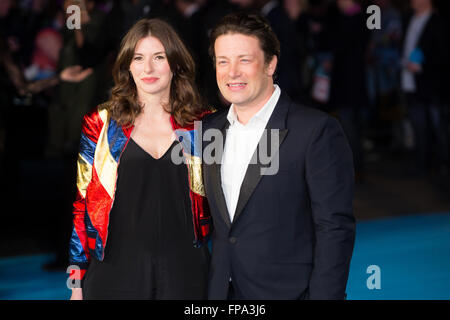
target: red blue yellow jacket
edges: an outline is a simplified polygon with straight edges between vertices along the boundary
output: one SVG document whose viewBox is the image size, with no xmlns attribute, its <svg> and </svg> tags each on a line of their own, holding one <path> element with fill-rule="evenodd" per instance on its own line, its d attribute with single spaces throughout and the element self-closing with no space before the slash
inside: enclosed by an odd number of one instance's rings
<svg viewBox="0 0 450 320">
<path fill-rule="evenodd" d="M 113 204 L 117 177 L 117 171 L 121 155 L 129 140 L 133 127 L 126 127 L 120 126 L 109 115 L 105 105 L 101 105 L 84 117 L 83 121 L 79 153 L 77 163 L 77 195 L 73 207 L 73 228 L 70 240 L 69 255 L 69 264 L 78 267 L 81 271 L 71 273 L 71 279 L 82 279 L 88 267 L 90 258 L 94 257 L 101 262 L 104 257 L 104 250 L 107 242 L 108 232 L 109 214 Z M 194 138 L 195 133 L 194 126 L 179 127 L 171 116 L 172 126 L 177 137 L 182 145 L 183 155 L 188 171 L 191 204 L 195 237 L 194 246 L 199 247 L 206 241 L 209 235 L 211 219 L 202 181 L 201 158 L 198 153 Z"/>
</svg>

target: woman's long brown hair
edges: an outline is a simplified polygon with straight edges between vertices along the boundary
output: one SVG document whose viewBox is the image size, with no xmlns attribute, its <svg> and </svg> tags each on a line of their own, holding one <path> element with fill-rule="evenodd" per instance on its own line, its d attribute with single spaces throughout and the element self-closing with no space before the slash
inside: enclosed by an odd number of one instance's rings
<svg viewBox="0 0 450 320">
<path fill-rule="evenodd" d="M 142 111 L 143 106 L 139 103 L 136 86 L 129 70 L 135 50 L 138 41 L 148 36 L 152 36 L 158 39 L 164 47 L 170 68 L 173 74 L 170 90 L 169 103 L 163 107 L 173 116 L 178 125 L 183 126 L 189 125 L 199 118 L 205 109 L 203 102 L 197 90 L 195 83 L 195 64 L 191 55 L 179 37 L 171 26 L 162 20 L 156 19 L 142 19 L 135 24 L 128 32 L 122 40 L 121 45 L 113 70 L 113 76 L 115 84 L 112 91 L 110 100 L 105 105 L 110 112 L 112 118 L 120 125 L 126 126 L 133 125 L 136 118 Z"/>
</svg>

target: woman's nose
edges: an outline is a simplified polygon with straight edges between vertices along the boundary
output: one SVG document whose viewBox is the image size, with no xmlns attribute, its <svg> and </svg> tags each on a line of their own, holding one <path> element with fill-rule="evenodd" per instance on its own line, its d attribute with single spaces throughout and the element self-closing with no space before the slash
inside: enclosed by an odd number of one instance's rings
<svg viewBox="0 0 450 320">
<path fill-rule="evenodd" d="M 144 67 L 144 72 L 147 73 L 151 73 L 153 70 L 153 63 L 151 59 L 147 61 L 146 60 Z"/>
</svg>

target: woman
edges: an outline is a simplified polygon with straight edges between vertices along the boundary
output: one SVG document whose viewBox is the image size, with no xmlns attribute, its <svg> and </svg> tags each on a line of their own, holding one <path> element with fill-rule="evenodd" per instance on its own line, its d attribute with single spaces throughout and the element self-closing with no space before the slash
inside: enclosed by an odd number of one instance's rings
<svg viewBox="0 0 450 320">
<path fill-rule="evenodd" d="M 74 288 L 71 299 L 200 299 L 206 298 L 206 292 L 209 255 L 207 246 L 203 246 L 209 233 L 210 218 L 204 193 L 201 176 L 201 164 L 187 137 L 194 133 L 193 122 L 201 118 L 203 111 L 194 83 L 194 63 L 188 51 L 169 24 L 157 19 L 143 19 L 136 23 L 124 37 L 113 71 L 115 84 L 110 101 L 102 105 L 84 117 L 78 164 L 78 197 L 74 204 L 74 226 L 70 246 L 70 263 L 78 267 L 81 272 L 73 272 L 72 277 L 81 279 L 81 288 Z M 172 160 L 181 148 L 186 164 L 176 165 Z"/>
</svg>

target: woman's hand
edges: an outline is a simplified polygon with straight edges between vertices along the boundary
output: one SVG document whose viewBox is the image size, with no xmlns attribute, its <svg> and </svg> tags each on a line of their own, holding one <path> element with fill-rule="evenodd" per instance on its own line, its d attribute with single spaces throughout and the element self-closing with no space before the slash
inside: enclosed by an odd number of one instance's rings
<svg viewBox="0 0 450 320">
<path fill-rule="evenodd" d="M 84 80 L 86 78 L 93 72 L 93 68 L 88 68 L 83 70 L 81 66 L 77 65 L 73 66 L 71 66 L 67 67 L 60 72 L 60 78 L 62 81 L 69 82 L 80 82 Z"/>
<path fill-rule="evenodd" d="M 75 288 L 73 289 L 72 290 L 72 294 L 70 300 L 83 300 L 82 292 L 82 288 Z"/>
</svg>

